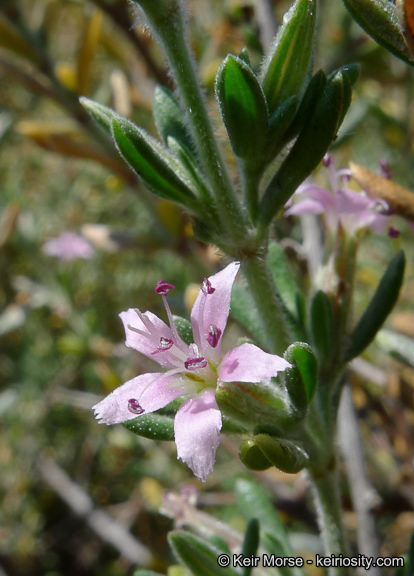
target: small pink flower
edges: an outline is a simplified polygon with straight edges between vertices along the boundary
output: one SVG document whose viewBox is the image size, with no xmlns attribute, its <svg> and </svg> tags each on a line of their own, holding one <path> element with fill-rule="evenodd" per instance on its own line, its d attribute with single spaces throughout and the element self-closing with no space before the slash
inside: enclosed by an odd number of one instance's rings
<svg viewBox="0 0 414 576">
<path fill-rule="evenodd" d="M 351 176 L 350 169 L 335 170 L 333 158 L 328 154 L 324 158 L 324 166 L 328 169 L 331 191 L 308 183 L 300 186 L 295 193 L 298 198 L 298 202 L 288 206 L 284 216 L 298 215 L 325 214 L 327 227 L 335 234 L 339 224 L 347 233 L 352 234 L 363 228 L 369 228 L 375 233 L 382 233 L 386 230 L 388 215 L 388 206 L 384 201 L 371 199 L 363 193 L 359 193 L 345 186 Z"/>
<path fill-rule="evenodd" d="M 94 254 L 94 250 L 90 243 L 82 236 L 70 231 L 65 231 L 58 236 L 45 242 L 42 249 L 45 254 L 56 257 L 63 261 L 69 261 L 78 258 L 88 259 L 92 258 Z"/>
<path fill-rule="evenodd" d="M 169 326 L 149 311 L 142 313 L 137 309 L 130 309 L 120 314 L 126 333 L 126 345 L 154 360 L 164 368 L 166 372 L 142 374 L 125 383 L 94 407 L 95 415 L 101 423 L 110 424 L 121 423 L 134 418 L 143 413 L 150 413 L 162 408 L 178 397 L 187 397 L 175 415 L 174 427 L 178 458 L 187 463 L 197 477 L 204 481 L 213 470 L 222 424 L 221 414 L 215 399 L 215 390 L 220 382 L 245 382 L 256 383 L 267 381 L 291 365 L 281 357 L 269 354 L 252 344 L 245 343 L 223 354 L 221 349 L 223 333 L 228 319 L 232 286 L 240 265 L 237 261 L 227 266 L 224 270 L 204 280 L 191 312 L 194 343 L 188 345 L 179 337 L 166 298 L 166 292 L 174 287 L 163 280 L 157 284 L 156 292 L 163 297 L 169 321 Z"/>
</svg>

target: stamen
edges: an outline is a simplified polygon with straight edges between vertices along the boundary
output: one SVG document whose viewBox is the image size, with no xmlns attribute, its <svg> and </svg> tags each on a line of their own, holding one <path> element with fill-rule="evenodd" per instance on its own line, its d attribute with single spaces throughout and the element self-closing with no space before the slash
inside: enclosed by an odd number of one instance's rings
<svg viewBox="0 0 414 576">
<path fill-rule="evenodd" d="M 185 361 L 184 365 L 187 370 L 194 370 L 206 367 L 208 363 L 206 359 L 204 357 L 201 357 L 197 358 L 189 358 Z"/>
<path fill-rule="evenodd" d="M 400 236 L 400 232 L 396 229 L 394 227 L 390 226 L 388 229 L 388 236 L 391 238 L 397 238 Z"/>
<path fill-rule="evenodd" d="M 212 348 L 216 348 L 220 339 L 222 332 L 219 328 L 213 325 L 209 325 L 209 333 L 207 338 L 207 342 L 209 343 Z"/>
<path fill-rule="evenodd" d="M 160 343 L 156 350 L 151 355 L 168 350 L 172 347 L 174 343 L 173 340 L 162 337 L 160 339 Z"/>
<path fill-rule="evenodd" d="M 202 290 L 204 294 L 213 294 L 215 291 L 215 289 L 208 278 L 205 278 L 201 286 L 201 290 Z"/>
<path fill-rule="evenodd" d="M 128 410 L 133 414 L 139 415 L 145 412 L 146 411 L 142 408 L 137 399 L 133 398 L 132 398 L 128 400 Z"/>
<path fill-rule="evenodd" d="M 159 282 L 158 280 L 155 290 L 155 292 L 160 295 L 166 295 L 170 290 L 175 288 L 175 286 L 166 282 L 167 281 L 161 280 Z"/>
<path fill-rule="evenodd" d="M 331 154 L 330 153 L 326 153 L 322 160 L 323 166 L 327 168 L 333 164 L 334 160 Z"/>
<path fill-rule="evenodd" d="M 392 179 L 393 175 L 389 165 L 388 161 L 384 159 L 379 159 L 379 164 L 380 172 L 383 177 L 387 179 Z"/>
</svg>

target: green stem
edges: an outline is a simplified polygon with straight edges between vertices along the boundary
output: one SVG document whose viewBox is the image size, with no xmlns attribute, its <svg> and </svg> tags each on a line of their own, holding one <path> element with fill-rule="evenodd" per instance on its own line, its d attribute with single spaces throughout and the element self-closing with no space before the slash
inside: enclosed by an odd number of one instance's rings
<svg viewBox="0 0 414 576">
<path fill-rule="evenodd" d="M 245 216 L 235 194 L 225 165 L 217 144 L 205 104 L 196 71 L 196 67 L 187 45 L 186 38 L 186 29 L 179 2 L 175 0 L 134 0 L 141 5 L 164 48 L 172 68 L 185 110 L 205 172 L 209 179 L 223 224 L 227 227 L 227 232 L 233 240 L 245 239 L 247 229 Z M 207 205 L 211 206 L 212 198 L 205 198 Z"/>
<path fill-rule="evenodd" d="M 240 173 L 242 177 L 242 181 L 245 204 L 249 214 L 253 222 L 256 223 L 259 215 L 259 191 L 258 189 L 262 171 L 255 170 L 243 163 L 240 165 Z"/>
<path fill-rule="evenodd" d="M 342 514 L 338 486 L 338 478 L 335 468 L 334 470 L 314 471 L 310 470 L 309 473 L 314 493 L 317 510 L 318 520 L 325 547 L 325 557 L 335 556 L 334 560 L 338 560 L 339 555 L 349 556 L 348 546 L 342 519 Z M 348 567 L 332 566 L 327 568 L 329 576 L 350 576 L 352 572 Z"/>
<path fill-rule="evenodd" d="M 242 262 L 242 268 L 257 308 L 265 333 L 265 337 L 268 343 L 268 347 L 271 352 L 281 354 L 284 352 L 290 343 L 287 332 L 287 328 L 280 301 L 271 276 L 265 256 L 257 255 L 251 255 L 244 258 Z"/>
</svg>

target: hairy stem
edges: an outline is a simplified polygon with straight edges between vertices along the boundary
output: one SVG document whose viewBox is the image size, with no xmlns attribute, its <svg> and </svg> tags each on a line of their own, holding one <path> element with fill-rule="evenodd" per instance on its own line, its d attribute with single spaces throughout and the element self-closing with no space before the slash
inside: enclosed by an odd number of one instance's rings
<svg viewBox="0 0 414 576">
<path fill-rule="evenodd" d="M 156 3 L 151 0 L 140 0 L 139 2 L 147 16 L 149 21 L 164 47 L 176 82 L 201 161 L 210 183 L 219 212 L 221 221 L 232 240 L 245 239 L 247 230 L 245 215 L 235 194 L 225 165 L 217 144 L 205 104 L 196 70 L 195 63 L 190 53 L 186 40 L 186 29 L 179 3 L 175 0 L 166 0 Z M 211 205 L 211 198 L 206 197 L 206 203 Z"/>
<path fill-rule="evenodd" d="M 255 302 L 265 333 L 265 337 L 268 343 L 268 347 L 271 352 L 280 354 L 284 352 L 290 343 L 288 337 L 286 323 L 283 314 L 281 303 L 271 276 L 265 256 L 255 255 L 244 257 L 242 264 L 242 268 Z"/>
<path fill-rule="evenodd" d="M 348 546 L 342 519 L 342 513 L 339 494 L 338 479 L 335 465 L 334 469 L 329 469 L 314 471 L 310 470 L 309 474 L 314 494 L 317 511 L 318 521 L 325 548 L 325 556 L 329 557 L 334 556 L 333 561 L 338 560 L 339 555 L 349 556 Z M 350 576 L 351 572 L 349 568 L 341 566 L 332 566 L 327 568 L 329 576 Z"/>
</svg>

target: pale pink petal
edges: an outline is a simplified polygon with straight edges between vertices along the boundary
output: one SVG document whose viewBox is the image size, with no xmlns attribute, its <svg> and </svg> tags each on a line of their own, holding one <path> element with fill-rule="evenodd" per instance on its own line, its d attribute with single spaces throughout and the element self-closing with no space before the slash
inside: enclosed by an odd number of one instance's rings
<svg viewBox="0 0 414 576">
<path fill-rule="evenodd" d="M 321 214 L 325 212 L 324 206 L 319 202 L 309 198 L 306 198 L 295 203 L 292 207 L 285 211 L 284 215 L 287 217 L 291 216 L 314 215 Z"/>
<path fill-rule="evenodd" d="M 278 371 L 283 371 L 291 365 L 282 358 L 276 355 L 268 354 L 253 344 L 245 343 L 227 352 L 218 368 L 218 379 L 224 382 L 234 382 L 234 381 L 255 383 L 267 380 L 277 375 Z"/>
<path fill-rule="evenodd" d="M 209 389 L 185 401 L 179 409 L 175 418 L 175 440 L 177 447 L 177 456 L 189 466 L 195 475 L 203 481 L 213 472 L 216 452 L 220 439 L 220 432 L 222 425 L 221 414 L 216 402 L 214 390 Z"/>
<path fill-rule="evenodd" d="M 214 291 L 210 294 L 205 294 L 201 288 L 191 312 L 191 320 L 193 327 L 194 341 L 201 350 L 202 354 L 209 357 L 214 354 L 214 350 L 219 351 L 221 344 L 221 338 L 215 350 L 208 344 L 207 340 L 211 326 L 218 330 L 223 334 L 228 318 L 230 307 L 231 291 L 235 278 L 240 266 L 240 262 L 233 262 L 221 271 L 208 278 L 211 287 Z"/>
<path fill-rule="evenodd" d="M 176 367 L 186 359 L 186 355 L 179 350 L 176 345 L 165 351 L 159 351 L 160 342 L 161 338 L 175 342 L 173 333 L 169 326 L 154 314 L 148 311 L 139 316 L 136 309 L 130 309 L 125 312 L 120 313 L 119 315 L 124 325 L 127 346 L 134 349 L 168 369 Z"/>
<path fill-rule="evenodd" d="M 174 374 L 164 373 L 148 373 L 135 377 L 116 389 L 104 399 L 93 407 L 95 413 L 95 417 L 102 423 L 111 424 L 121 423 L 137 417 L 139 414 L 131 412 L 128 407 L 128 401 L 134 398 L 146 413 L 152 412 L 165 406 L 173 400 L 181 396 L 194 393 L 195 389 L 194 383 L 187 379 Z"/>
<path fill-rule="evenodd" d="M 354 191 L 350 189 L 343 188 L 339 190 L 337 195 L 338 199 L 338 213 L 359 213 L 367 211 L 374 208 L 376 204 L 373 200 L 360 193 Z"/>
</svg>

